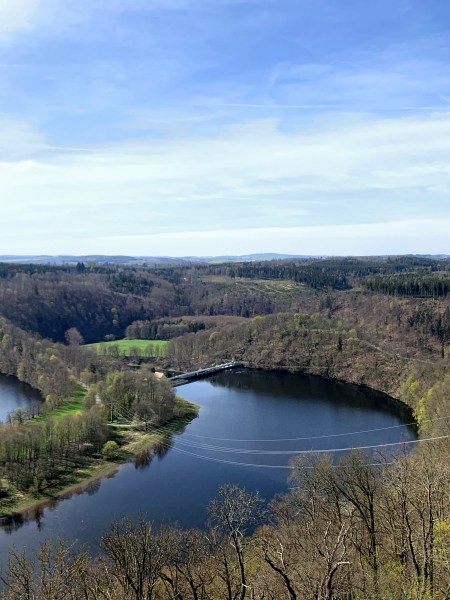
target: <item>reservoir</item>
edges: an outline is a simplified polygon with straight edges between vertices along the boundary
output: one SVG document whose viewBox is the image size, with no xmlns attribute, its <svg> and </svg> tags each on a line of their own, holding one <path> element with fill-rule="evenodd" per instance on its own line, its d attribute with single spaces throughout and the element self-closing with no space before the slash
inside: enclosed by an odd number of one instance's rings
<svg viewBox="0 0 450 600">
<path fill-rule="evenodd" d="M 33 551 L 46 539 L 71 541 L 76 539 L 89 545 L 94 554 L 98 549 L 98 541 L 113 520 L 128 515 L 134 517 L 143 516 L 158 522 L 175 523 L 183 527 L 205 527 L 207 503 L 215 496 L 218 484 L 235 482 L 250 491 L 257 490 L 268 500 L 289 488 L 289 461 L 299 452 L 305 453 L 330 451 L 336 462 L 350 448 L 408 441 L 416 438 L 410 411 L 385 396 L 363 388 L 302 375 L 276 372 L 240 370 L 227 372 L 180 387 L 177 394 L 200 406 L 199 416 L 186 427 L 184 432 L 171 437 L 153 454 L 146 453 L 134 462 L 121 466 L 113 476 L 80 488 L 63 500 L 45 505 L 26 516 L 22 521 L 0 529 L 1 563 L 12 546 Z M 389 456 L 401 446 L 387 446 L 382 448 Z M 8 383 L 2 378 L 0 382 L 0 397 Z M 377 449 L 369 449 L 373 461 Z"/>
<path fill-rule="evenodd" d="M 14 377 L 0 374 L 0 421 L 5 422 L 10 412 L 19 408 L 25 409 L 33 402 L 42 402 L 42 397 L 40 393 L 25 383 L 19 381 Z"/>
</svg>

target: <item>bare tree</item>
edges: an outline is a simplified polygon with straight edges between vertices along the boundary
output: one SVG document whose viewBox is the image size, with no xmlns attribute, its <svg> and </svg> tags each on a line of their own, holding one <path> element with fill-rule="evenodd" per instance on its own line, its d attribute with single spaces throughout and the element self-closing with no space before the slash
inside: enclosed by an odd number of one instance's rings
<svg viewBox="0 0 450 600">
<path fill-rule="evenodd" d="M 157 530 L 152 524 L 142 519 L 135 525 L 128 517 L 118 522 L 113 523 L 109 532 L 102 537 L 101 545 L 108 555 L 104 567 L 117 582 L 127 597 L 137 600 L 150 600 L 155 597 L 155 589 L 161 578 L 162 571 L 168 563 L 173 551 L 173 530 L 163 526 Z"/>
<path fill-rule="evenodd" d="M 249 493 L 236 485 L 226 484 L 219 487 L 218 497 L 210 502 L 208 508 L 209 517 L 212 527 L 226 534 L 233 549 L 239 568 L 241 589 L 239 598 L 243 600 L 251 588 L 247 576 L 245 551 L 246 541 L 244 537 L 249 526 L 253 526 L 261 521 L 263 500 L 258 493 Z"/>
<path fill-rule="evenodd" d="M 9 600 L 76 600 L 90 597 L 85 584 L 90 566 L 90 558 L 85 551 L 74 552 L 73 547 L 60 542 L 54 549 L 48 541 L 41 545 L 36 559 L 27 557 L 24 551 L 12 550 L 7 566 L 6 573 L 0 575 L 0 579 L 6 587 L 8 592 L 6 596 Z"/>
<path fill-rule="evenodd" d="M 206 600 L 210 598 L 209 587 L 213 582 L 215 575 L 209 550 L 209 546 L 205 534 L 198 530 L 192 529 L 187 531 L 173 530 L 173 553 L 171 559 L 161 575 L 170 598 L 174 600 Z"/>
</svg>

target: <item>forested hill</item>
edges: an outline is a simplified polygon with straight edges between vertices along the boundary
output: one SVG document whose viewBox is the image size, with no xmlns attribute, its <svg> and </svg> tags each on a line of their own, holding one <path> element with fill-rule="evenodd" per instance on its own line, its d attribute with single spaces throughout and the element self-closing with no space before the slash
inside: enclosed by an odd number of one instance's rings
<svg viewBox="0 0 450 600">
<path fill-rule="evenodd" d="M 158 531 L 143 521 L 135 527 L 129 520 L 114 525 L 101 542 L 103 553 L 98 560 L 59 546 L 53 555 L 46 545 L 30 563 L 21 553 L 14 553 L 2 578 L 6 590 L 0 598 L 49 597 L 50 583 L 57 591 L 50 597 L 99 598 L 128 599 L 131 582 L 141 586 L 135 597 L 181 598 L 237 598 L 249 585 L 257 598 L 349 598 L 415 598 L 425 600 L 448 598 L 450 542 L 449 528 L 450 330 L 449 261 L 412 257 L 380 259 L 353 259 L 295 260 L 213 265 L 192 265 L 151 268 L 85 264 L 57 267 L 38 265 L 0 265 L 0 371 L 11 374 L 41 390 L 49 408 L 65 407 L 77 380 L 90 387 L 85 396 L 83 413 L 22 424 L 23 410 L 1 429 L 0 473 L 7 502 L 16 500 L 17 493 L 40 494 L 61 482 L 61 473 L 97 466 L 101 456 L 120 450 L 124 459 L 131 446 L 113 444 L 118 430 L 105 425 L 105 405 L 111 421 L 139 418 L 146 430 L 150 423 L 162 426 L 183 414 L 169 382 L 155 379 L 144 359 L 135 373 L 119 356 L 102 355 L 80 345 L 82 335 L 87 342 L 116 337 L 171 340 L 160 366 L 180 369 L 239 359 L 256 368 L 287 369 L 365 385 L 401 399 L 413 409 L 423 444 L 385 464 L 386 457 L 376 456 L 374 465 L 362 454 L 351 454 L 335 465 L 325 456 L 313 463 L 305 456 L 295 459 L 289 493 L 272 501 L 270 515 L 261 510 L 260 498 L 233 486 L 224 487 L 209 508 L 211 527 L 207 533 L 163 527 Z M 244 536 L 247 525 L 259 525 L 261 517 L 267 521 L 251 539 Z M 39 338 L 68 339 L 66 345 Z M 127 422 L 122 436 L 131 433 Z"/>
<path fill-rule="evenodd" d="M 348 314 L 355 295 L 366 298 L 368 304 L 372 304 L 371 298 L 383 296 L 411 299 L 413 305 L 405 312 L 414 327 L 420 326 L 426 338 L 437 334 L 442 344 L 447 336 L 448 320 L 444 313 L 450 288 L 450 261 L 410 256 L 382 258 L 291 259 L 240 263 L 168 265 L 159 267 L 123 266 L 79 262 L 74 266 L 24 265 L 0 263 L 0 314 L 19 327 L 57 341 L 64 341 L 65 331 L 76 326 L 87 343 L 102 340 L 107 336 L 119 338 L 125 336 L 126 328 L 136 321 L 146 321 L 185 316 L 218 316 L 251 317 L 281 312 L 310 312 L 326 310 L 338 317 L 341 310 Z M 442 299 L 440 306 L 421 303 L 421 299 Z"/>
</svg>

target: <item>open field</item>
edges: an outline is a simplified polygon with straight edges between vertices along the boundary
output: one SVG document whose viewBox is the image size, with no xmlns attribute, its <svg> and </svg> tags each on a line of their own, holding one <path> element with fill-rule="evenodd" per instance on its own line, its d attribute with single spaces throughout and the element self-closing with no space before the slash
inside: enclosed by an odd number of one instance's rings
<svg viewBox="0 0 450 600">
<path fill-rule="evenodd" d="M 87 393 L 85 389 L 79 385 L 77 385 L 72 399 L 55 409 L 48 412 L 43 415 L 32 420 L 31 423 L 41 422 L 50 418 L 55 418 L 57 419 L 69 415 L 74 415 L 79 414 L 83 411 L 84 399 Z"/>
<path fill-rule="evenodd" d="M 305 284 L 289 280 L 234 278 L 222 275 L 209 275 L 201 278 L 201 282 L 212 283 L 228 291 L 251 296 L 253 294 L 263 294 L 274 299 L 284 298 L 288 299 L 295 295 L 304 292 L 307 288 Z"/>
<path fill-rule="evenodd" d="M 167 346 L 168 342 L 164 340 L 153 340 L 131 339 L 122 339 L 120 340 L 87 344 L 86 347 L 94 349 L 99 353 L 106 354 L 114 351 L 114 348 L 117 348 L 120 355 L 127 357 L 134 356 L 134 349 L 139 349 L 142 355 L 155 356 L 166 356 L 167 352 Z"/>
</svg>

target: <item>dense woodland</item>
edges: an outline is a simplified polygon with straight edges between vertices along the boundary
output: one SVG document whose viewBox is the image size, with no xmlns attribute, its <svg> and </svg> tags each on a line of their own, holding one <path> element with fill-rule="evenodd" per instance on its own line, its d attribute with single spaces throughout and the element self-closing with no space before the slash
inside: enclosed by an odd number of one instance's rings
<svg viewBox="0 0 450 600">
<path fill-rule="evenodd" d="M 380 259 L 336 259 L 262 262 L 258 263 L 197 264 L 159 268 L 129 267 L 80 263 L 76 266 L 59 267 L 40 265 L 0 265 L 0 314 L 17 326 L 55 341 L 65 342 L 65 331 L 75 326 L 87 343 L 102 340 L 105 336 L 124 337 L 127 327 L 138 321 L 153 321 L 167 317 L 198 316 L 222 316 L 249 317 L 280 312 L 315 312 L 324 294 L 341 292 L 345 297 L 366 290 L 367 296 L 382 294 L 405 297 L 424 298 L 445 298 L 449 291 L 450 261 L 413 257 Z M 167 336 L 174 334 L 167 329 Z"/>
<path fill-rule="evenodd" d="M 402 296 L 429 297 L 446 297 L 450 292 L 450 276 L 426 275 L 419 276 L 412 274 L 405 274 L 403 275 L 368 277 L 364 283 L 368 290 L 378 293 Z"/>
<path fill-rule="evenodd" d="M 195 333 L 207 329 L 212 329 L 232 324 L 245 322 L 244 318 L 229 316 L 220 316 L 216 317 L 206 316 L 183 316 L 182 318 L 150 320 L 135 321 L 125 329 L 125 337 L 129 339 L 167 340 L 184 335 L 186 333 Z"/>
<path fill-rule="evenodd" d="M 450 503 L 449 492 L 450 378 L 448 374 L 450 343 L 450 261 L 430 258 L 390 257 L 180 265 L 154 268 L 85 264 L 69 267 L 0 265 L 0 372 L 10 374 L 40 390 L 44 402 L 28 412 L 15 414 L 0 429 L 0 502 L 12 491 L 42 494 L 66 472 L 105 453 L 114 441 L 108 422 L 135 422 L 144 431 L 165 425 L 178 411 L 172 387 L 154 378 L 151 366 L 183 370 L 231 360 L 243 360 L 248 366 L 304 372 L 369 386 L 402 400 L 413 409 L 422 438 L 441 437 L 387 465 L 369 465 L 364 455 L 352 455 L 336 468 L 325 458 L 312 464 L 293 463 L 292 491 L 263 509 L 260 498 L 232 486 L 224 487 L 211 505 L 208 531 L 184 531 L 144 523 L 117 522 L 102 541 L 103 554 L 94 560 L 85 552 L 43 546 L 37 565 L 17 552 L 2 576 L 5 598 L 94 599 L 279 599 L 352 600 L 369 599 L 442 600 L 450 598 Z M 168 355 L 156 359 L 141 358 L 139 371 L 132 371 L 122 357 L 102 355 L 84 347 L 82 343 L 123 338 L 169 340 Z M 70 403 L 80 383 L 85 387 L 82 413 L 55 419 L 50 411 Z"/>
<path fill-rule="evenodd" d="M 137 373 L 125 370 L 121 359 L 100 355 L 75 344 L 62 345 L 31 335 L 0 318 L 0 371 L 32 386 L 41 392 L 43 401 L 33 404 L 27 409 L 18 409 L 9 415 L 8 423 L 0 424 L 0 506 L 10 507 L 21 493 L 35 494 L 50 493 L 61 477 L 71 471 L 84 465 L 89 466 L 94 458 L 103 450 L 105 443 L 112 441 L 116 444 L 114 431 L 107 427 L 107 423 L 137 421 L 147 427 L 160 427 L 178 414 L 174 391 L 166 380 L 157 381 L 151 371 L 142 370 Z M 56 418 L 51 416 L 54 411 L 71 403 L 80 384 L 90 389 L 78 411 Z M 79 339 L 69 330 L 68 340 Z M 102 396 L 102 405 L 97 404 L 96 398 Z"/>
</svg>

